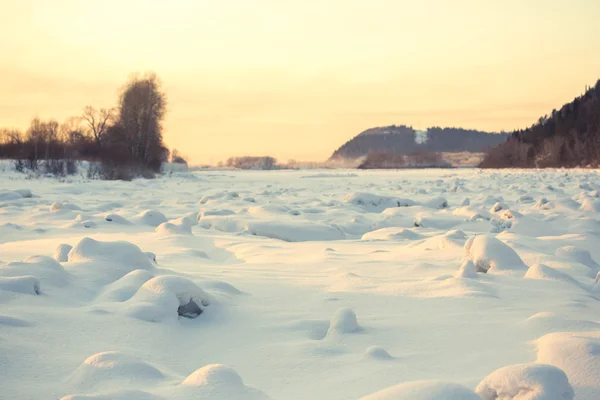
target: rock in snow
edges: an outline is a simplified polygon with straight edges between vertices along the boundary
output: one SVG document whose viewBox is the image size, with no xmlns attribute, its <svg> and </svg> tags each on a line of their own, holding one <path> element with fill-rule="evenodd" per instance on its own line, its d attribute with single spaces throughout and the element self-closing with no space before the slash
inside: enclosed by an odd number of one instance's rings
<svg viewBox="0 0 600 400">
<path fill-rule="evenodd" d="M 158 276 L 145 282 L 135 294 L 128 302 L 130 306 L 128 313 L 131 316 L 143 320 L 153 322 L 158 322 L 168 318 L 174 319 L 180 316 L 191 318 L 195 318 L 202 313 L 205 307 L 211 304 L 211 297 L 193 282 L 186 278 L 175 276 Z"/>
</svg>

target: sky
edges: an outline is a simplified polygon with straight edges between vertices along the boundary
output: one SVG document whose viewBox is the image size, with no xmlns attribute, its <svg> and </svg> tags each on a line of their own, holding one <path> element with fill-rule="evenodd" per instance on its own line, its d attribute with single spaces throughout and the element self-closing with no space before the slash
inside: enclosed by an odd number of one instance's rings
<svg viewBox="0 0 600 400">
<path fill-rule="evenodd" d="M 408 124 L 420 130 L 435 125 L 496 131 L 523 128 L 577 96 L 600 78 L 600 1 L 596 0 L 394 0 L 0 0 L 0 126 L 26 129 L 32 117 L 63 119 L 80 114 L 84 106 L 115 107 L 118 91 L 133 73 L 153 71 L 160 77 L 169 102 L 164 135 L 166 146 L 177 149 L 195 163 L 215 163 L 231 156 L 272 155 L 284 162 L 289 159 L 317 161 L 327 159 L 334 150 L 363 130 L 377 126 Z"/>
</svg>

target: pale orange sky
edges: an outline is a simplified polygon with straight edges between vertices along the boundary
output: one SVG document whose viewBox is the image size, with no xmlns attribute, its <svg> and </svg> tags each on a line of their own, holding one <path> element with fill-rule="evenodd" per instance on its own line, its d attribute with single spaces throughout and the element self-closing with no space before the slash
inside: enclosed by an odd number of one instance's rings
<svg viewBox="0 0 600 400">
<path fill-rule="evenodd" d="M 0 0 L 0 125 L 25 129 L 33 116 L 62 120 L 80 113 L 84 106 L 108 107 L 116 105 L 116 92 L 132 72 L 155 71 L 164 83 L 169 102 L 165 131 L 165 143 L 189 156 L 193 163 L 214 163 L 234 155 L 273 155 L 280 159 L 323 160 L 347 140 L 368 127 L 405 123 L 420 128 L 435 125 L 495 130 L 524 127 L 583 92 L 600 77 L 600 0 L 419 0 L 168 0 Z"/>
</svg>

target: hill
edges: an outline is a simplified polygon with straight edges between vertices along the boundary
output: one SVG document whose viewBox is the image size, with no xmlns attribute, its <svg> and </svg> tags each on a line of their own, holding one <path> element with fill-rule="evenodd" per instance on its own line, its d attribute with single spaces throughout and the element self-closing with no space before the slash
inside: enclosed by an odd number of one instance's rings
<svg viewBox="0 0 600 400">
<path fill-rule="evenodd" d="M 495 168 L 518 167 L 528 168 L 537 167 L 563 167 L 600 166 L 600 79 L 594 87 L 587 88 L 583 95 L 564 105 L 558 110 L 554 109 L 550 115 L 545 115 L 529 128 L 513 132 L 507 140 L 489 151 L 480 165 L 483 168 Z"/>
<path fill-rule="evenodd" d="M 334 152 L 329 160 L 338 160 L 343 159 L 352 160 L 364 157 L 371 153 L 385 153 L 397 155 L 408 155 L 419 153 L 466 152 L 482 152 L 503 142 L 507 139 L 507 134 L 497 134 L 458 128 L 450 128 L 432 127 L 424 131 L 418 131 L 409 126 L 403 125 L 399 126 L 393 125 L 392 126 L 373 128 L 366 130 L 347 142 Z"/>
</svg>

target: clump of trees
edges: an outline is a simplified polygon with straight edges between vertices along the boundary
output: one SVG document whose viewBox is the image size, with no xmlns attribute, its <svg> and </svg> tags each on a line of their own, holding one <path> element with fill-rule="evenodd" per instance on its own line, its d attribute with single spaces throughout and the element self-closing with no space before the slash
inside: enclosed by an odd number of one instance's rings
<svg viewBox="0 0 600 400">
<path fill-rule="evenodd" d="M 559 110 L 553 110 L 550 115 L 545 115 L 529 128 L 513 132 L 507 140 L 489 151 L 480 165 L 483 168 L 498 168 L 515 167 L 526 168 L 600 166 L 600 79 L 595 86 L 587 88 L 583 95 L 566 104 Z"/>
<path fill-rule="evenodd" d="M 373 152 L 369 154 L 357 168 L 360 169 L 389 169 L 412 168 L 447 168 L 452 166 L 443 158 L 441 153 L 427 152 L 423 152 L 406 155 L 401 155 L 389 152 Z"/>
<path fill-rule="evenodd" d="M 226 165 L 227 167 L 240 169 L 253 170 L 263 170 L 282 169 L 277 165 L 277 161 L 275 158 L 268 156 L 259 157 L 247 156 L 241 157 L 232 157 L 227 160 Z"/>
<path fill-rule="evenodd" d="M 0 129 L 0 158 L 14 159 L 17 170 L 22 171 L 26 169 L 59 175 L 74 173 L 76 169 L 75 161 L 84 160 L 96 162 L 96 168 L 90 168 L 89 175 L 106 179 L 131 179 L 137 176 L 150 177 L 160 170 L 161 164 L 169 160 L 169 151 L 164 144 L 162 134 L 167 102 L 160 80 L 155 74 L 135 75 L 124 85 L 119 94 L 118 107 L 108 109 L 96 109 L 90 106 L 84 108 L 81 116 L 70 118 L 62 124 L 53 119 L 44 121 L 34 117 L 25 133 L 15 129 Z M 185 160 L 178 154 L 173 158 L 178 161 Z"/>
</svg>

